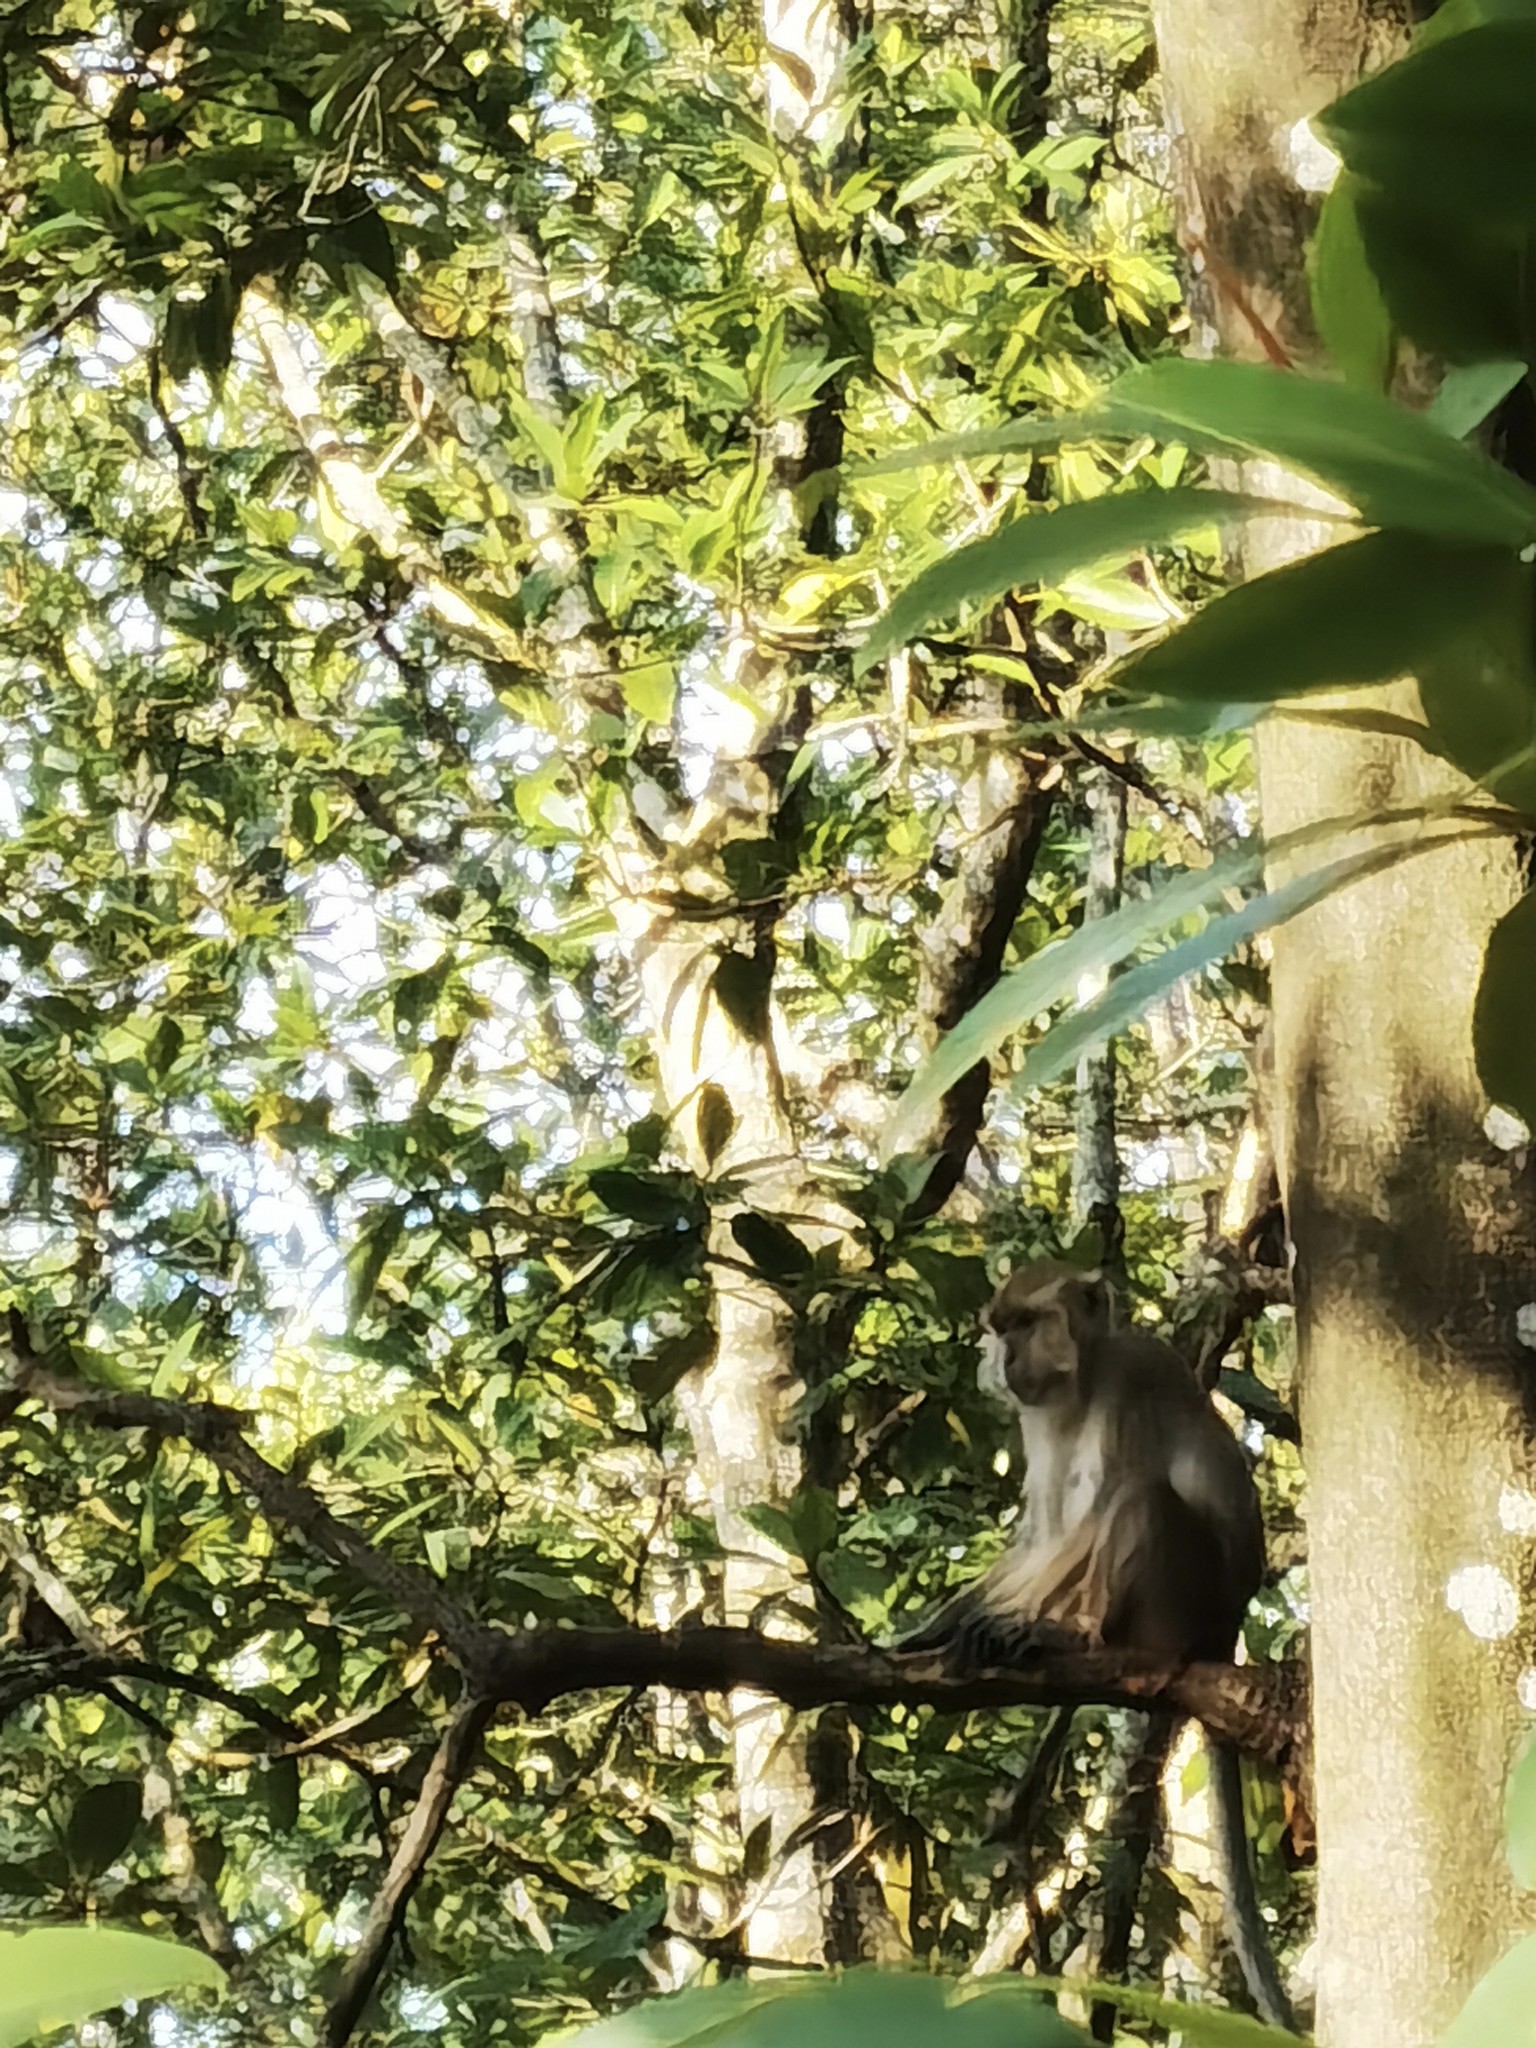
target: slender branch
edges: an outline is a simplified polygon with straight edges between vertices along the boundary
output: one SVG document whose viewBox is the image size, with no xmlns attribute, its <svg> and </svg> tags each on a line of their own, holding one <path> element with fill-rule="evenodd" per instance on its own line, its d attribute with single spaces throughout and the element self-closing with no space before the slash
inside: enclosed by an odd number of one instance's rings
<svg viewBox="0 0 1536 2048">
<path fill-rule="evenodd" d="M 323 2038 L 327 2048 L 345 2047 L 383 1970 L 392 1943 L 402 1927 L 408 1904 L 443 1830 L 456 1793 L 474 1763 L 482 1735 L 495 1709 L 491 1702 L 471 1696 L 464 1700 L 443 1735 L 425 1776 L 421 1793 L 392 1857 L 384 1881 L 371 1906 L 363 1932 L 325 2016 Z"/>
</svg>

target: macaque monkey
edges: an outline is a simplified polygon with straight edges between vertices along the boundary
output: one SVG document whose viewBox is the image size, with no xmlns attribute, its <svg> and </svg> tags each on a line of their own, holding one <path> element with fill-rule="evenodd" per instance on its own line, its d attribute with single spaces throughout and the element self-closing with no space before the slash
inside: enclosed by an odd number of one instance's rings
<svg viewBox="0 0 1536 2048">
<path fill-rule="evenodd" d="M 981 1317 L 984 1338 L 979 1383 L 1005 1400 L 1019 1415 L 1026 1466 L 1026 1507 L 1014 1540 L 989 1571 L 901 1644 L 903 1651 L 941 1651 L 964 1670 L 1014 1665 L 1034 1647 L 1075 1642 L 1147 1652 L 1175 1663 L 1229 1660 L 1264 1570 L 1264 1536 L 1258 1497 L 1245 1455 L 1189 1366 L 1168 1345 L 1146 1333 L 1112 1328 L 1109 1291 L 1099 1274 L 1043 1260 L 1018 1269 L 999 1287 Z M 1213 1788 L 1227 1872 L 1232 1939 L 1251 1991 L 1266 2019 L 1292 2024 L 1257 1911 L 1246 1845 L 1235 1751 L 1213 1746 Z"/>
<path fill-rule="evenodd" d="M 981 1317 L 984 1339 L 979 1382 L 1014 1408 L 1020 1418 L 1027 1477 L 1026 1509 L 1012 1544 L 984 1577 L 949 1603 L 904 1648 L 950 1648 L 966 1666 L 1013 1663 L 1031 1642 L 1075 1640 L 1148 1652 L 1176 1662 L 1231 1659 L 1249 1601 L 1263 1579 L 1264 1547 L 1259 1505 L 1245 1455 L 1187 1365 L 1169 1346 L 1148 1334 L 1111 1328 L 1108 1290 L 1099 1275 L 1043 1260 L 1016 1271 L 999 1288 Z"/>
</svg>

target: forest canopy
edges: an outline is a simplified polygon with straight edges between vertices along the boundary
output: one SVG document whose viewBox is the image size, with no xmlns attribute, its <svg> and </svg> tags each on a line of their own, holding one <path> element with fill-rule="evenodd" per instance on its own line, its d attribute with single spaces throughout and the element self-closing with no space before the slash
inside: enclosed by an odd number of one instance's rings
<svg viewBox="0 0 1536 2048">
<path fill-rule="evenodd" d="M 184 9 L 15 0 L 0 15 L 0 1188 L 0 1471 L 0 1916 L 34 1936 L 97 1923 L 181 1945 L 188 1974 L 130 1944 L 116 1988 L 50 2005 L 84 1953 L 0 2013 L 0 2040 L 71 2020 L 82 2043 L 533 2042 L 691 1985 L 736 2025 L 784 1971 L 916 1965 L 930 2032 L 1163 2041 L 1186 2000 L 1191 2042 L 1257 2038 L 1222 1916 L 1204 1728 L 1245 1751 L 1244 1801 L 1266 1934 L 1305 2014 L 1316 1978 L 1304 1637 L 1311 1616 L 1292 1273 L 1314 1271 L 1277 1164 L 1271 934 L 1322 903 L 1530 833 L 1535 499 L 1527 434 L 1530 7 L 1451 0 L 1396 65 L 1311 103 L 1333 190 L 1288 249 L 1306 303 L 1253 289 L 1190 224 L 1152 9 L 1135 0 L 853 7 L 194 0 Z M 1255 1468 L 1269 1555 L 1238 1665 L 1173 1670 L 1093 1649 L 985 1678 L 901 1665 L 890 1646 L 1018 1529 L 1020 1453 L 976 1375 L 977 1316 L 1002 1274 L 1044 1256 L 1111 1277 L 1124 1319 L 1167 1337 L 1214 1394 Z M 1454 1067 L 1498 1172 L 1520 1172 L 1535 1106 L 1530 897 L 1469 922 Z M 1279 704 L 1319 743 L 1395 746 L 1433 786 L 1353 771 L 1349 803 L 1261 819 L 1253 720 Z M 804 2024 L 885 2032 L 882 1978 L 845 1977 Z M 1039 1987 L 1109 1978 L 1131 1988 L 1118 2019 L 1081 1993 L 1057 2014 Z M 1148 1781 L 1146 1705 L 1194 1718 Z M 1499 1733 L 1478 1752 L 1492 1819 L 1511 1757 Z M 1529 1773 L 1511 1797 L 1514 1876 L 1529 1853 Z M 1446 1970 L 1446 2018 L 1498 1947 Z M 1306 548 L 1252 540 L 1307 520 Z"/>
</svg>

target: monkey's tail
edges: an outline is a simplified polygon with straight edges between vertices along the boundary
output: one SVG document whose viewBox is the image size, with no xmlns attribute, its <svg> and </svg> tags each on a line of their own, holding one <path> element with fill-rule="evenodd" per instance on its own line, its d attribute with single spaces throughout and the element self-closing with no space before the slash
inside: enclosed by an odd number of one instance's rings
<svg viewBox="0 0 1536 2048">
<path fill-rule="evenodd" d="M 1296 2032 L 1294 2012 L 1279 1973 L 1259 1904 L 1245 1821 L 1240 1759 L 1234 1747 L 1207 1738 L 1210 1761 L 1215 1854 L 1231 1942 L 1244 1980 L 1261 2017 L 1270 2025 Z"/>
</svg>

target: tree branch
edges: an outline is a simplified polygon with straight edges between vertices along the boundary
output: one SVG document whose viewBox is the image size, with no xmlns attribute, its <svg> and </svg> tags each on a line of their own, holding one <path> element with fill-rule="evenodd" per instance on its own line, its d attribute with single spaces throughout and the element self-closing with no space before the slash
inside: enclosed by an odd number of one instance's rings
<svg viewBox="0 0 1536 2048">
<path fill-rule="evenodd" d="M 383 1970 L 392 1943 L 403 1924 L 409 1901 L 445 1826 L 455 1794 L 474 1763 L 482 1735 L 494 1711 L 494 1702 L 470 1696 L 463 1701 L 445 1730 L 426 1773 L 420 1795 L 398 1843 L 382 1885 L 373 1902 L 359 1942 L 326 2013 L 323 2037 L 327 2048 L 345 2047 Z"/>
<path fill-rule="evenodd" d="M 661 1685 L 676 1691 L 726 1692 L 743 1687 L 772 1695 L 792 1706 L 924 1704 L 949 1713 L 1009 1707 L 1100 1703 L 1150 1711 L 1164 1707 L 1198 1719 L 1216 1735 L 1252 1755 L 1282 1761 L 1298 1744 L 1304 1728 L 1299 1679 L 1290 1667 L 1192 1664 L 1179 1671 L 1146 1656 L 1099 1649 L 1042 1650 L 1019 1670 L 956 1676 L 937 1656 L 889 1653 L 866 1644 L 817 1644 L 769 1638 L 749 1628 L 701 1627 L 665 1632 L 633 1628 L 488 1632 L 494 1646 L 478 1676 L 487 1695 L 537 1711 L 559 1694 L 595 1688 Z"/>
</svg>

